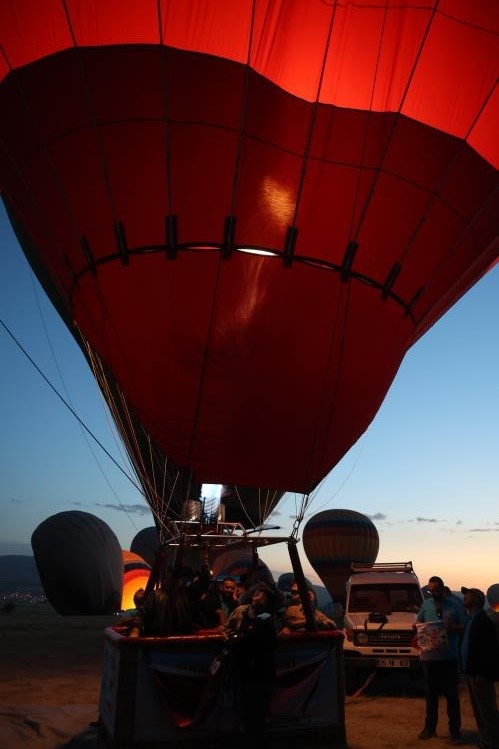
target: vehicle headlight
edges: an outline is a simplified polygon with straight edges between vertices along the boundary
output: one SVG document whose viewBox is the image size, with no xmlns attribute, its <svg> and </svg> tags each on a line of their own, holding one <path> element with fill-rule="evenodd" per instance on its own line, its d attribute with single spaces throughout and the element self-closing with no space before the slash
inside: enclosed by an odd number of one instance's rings
<svg viewBox="0 0 499 749">
<path fill-rule="evenodd" d="M 356 638 L 359 645 L 367 645 L 368 641 L 368 636 L 366 632 L 358 632 Z"/>
</svg>

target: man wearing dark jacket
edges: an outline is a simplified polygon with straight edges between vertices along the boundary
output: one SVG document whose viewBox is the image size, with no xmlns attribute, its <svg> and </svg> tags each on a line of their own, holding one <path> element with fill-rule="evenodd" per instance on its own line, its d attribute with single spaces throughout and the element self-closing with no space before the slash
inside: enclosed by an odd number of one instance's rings
<svg viewBox="0 0 499 749">
<path fill-rule="evenodd" d="M 499 680 L 499 647 L 494 626 L 484 609 L 485 599 L 484 593 L 478 589 L 462 587 L 461 591 L 464 597 L 464 605 L 470 617 L 464 635 L 462 643 L 462 658 L 463 670 L 468 684 L 471 702 L 480 737 L 479 747 L 483 749 L 499 749 L 499 714 L 497 708 L 495 685 L 495 680 Z"/>
</svg>

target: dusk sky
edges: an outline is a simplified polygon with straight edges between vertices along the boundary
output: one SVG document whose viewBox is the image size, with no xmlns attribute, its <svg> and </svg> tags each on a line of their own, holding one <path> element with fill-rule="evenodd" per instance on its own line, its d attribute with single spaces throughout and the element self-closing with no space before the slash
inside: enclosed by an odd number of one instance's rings
<svg viewBox="0 0 499 749">
<path fill-rule="evenodd" d="M 366 514 L 374 521 L 380 536 L 379 561 L 412 561 L 423 585 L 431 574 L 439 574 L 453 590 L 463 585 L 486 589 L 499 578 L 499 265 L 495 266 L 408 354 L 373 424 L 316 491 L 308 517 L 327 508 L 350 508 Z M 90 438 L 6 332 L 6 325 L 37 365 L 126 472 L 130 473 L 124 452 L 106 414 L 96 386 L 79 349 L 36 282 L 0 206 L 0 424 L 0 499 L 1 505 L 0 554 L 31 554 L 31 532 L 47 517 L 62 510 L 80 509 L 97 515 L 111 526 L 125 549 L 141 528 L 152 525 L 152 515 L 138 490 Z M 287 494 L 270 520 L 281 526 L 280 535 L 288 535 L 299 497 Z M 274 571 L 290 570 L 286 547 L 278 544 L 261 555 Z M 303 551 L 301 555 L 306 573 L 315 580 Z"/>
</svg>

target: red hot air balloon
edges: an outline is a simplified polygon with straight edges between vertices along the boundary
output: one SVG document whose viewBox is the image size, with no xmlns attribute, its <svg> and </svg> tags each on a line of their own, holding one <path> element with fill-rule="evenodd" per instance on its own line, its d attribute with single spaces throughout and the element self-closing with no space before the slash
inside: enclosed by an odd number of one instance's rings
<svg viewBox="0 0 499 749">
<path fill-rule="evenodd" d="M 157 498 L 164 465 L 180 474 L 185 499 L 192 481 L 280 490 L 255 506 L 269 514 L 284 489 L 309 493 L 351 447 L 373 419 L 408 348 L 488 269 L 498 256 L 498 138 L 499 4 L 493 0 L 465 3 L 454 0 L 382 0 L 283 2 L 279 0 L 163 0 L 42 3 L 5 0 L 0 4 L 0 107 L 7 115 L 0 120 L 0 190 L 25 253 L 50 296 L 80 340 L 109 399 L 156 517 L 179 517 L 173 477 L 168 477 L 168 493 Z"/>
<path fill-rule="evenodd" d="M 375 525 L 367 516 L 353 510 L 341 509 L 330 509 L 316 514 L 306 524 L 303 531 L 303 544 L 305 552 L 310 563 L 335 601 L 343 602 L 345 597 L 345 582 L 349 576 L 352 563 L 371 565 L 375 562 L 379 547 L 379 537 Z"/>
<path fill-rule="evenodd" d="M 43 521 L 32 534 L 31 543 L 35 559 L 46 596 L 57 612 L 63 615 L 92 614 L 110 614 L 119 610 L 122 596 L 123 580 L 123 565 L 120 544 L 115 534 L 105 522 L 92 514 L 80 511 L 65 511 L 52 516 Z"/>
</svg>

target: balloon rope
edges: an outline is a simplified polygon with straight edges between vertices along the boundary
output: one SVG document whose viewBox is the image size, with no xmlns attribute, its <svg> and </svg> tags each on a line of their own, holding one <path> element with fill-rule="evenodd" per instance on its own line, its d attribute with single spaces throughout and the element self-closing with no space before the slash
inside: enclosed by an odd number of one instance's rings
<svg viewBox="0 0 499 749">
<path fill-rule="evenodd" d="M 124 445 L 136 477 L 142 487 L 142 492 L 146 497 L 149 505 L 155 517 L 160 514 L 163 497 L 158 496 L 155 480 L 155 461 L 149 436 L 146 434 L 150 463 L 150 472 L 147 471 L 144 461 L 144 453 L 138 442 L 135 423 L 134 425 L 125 397 L 117 387 L 117 395 L 113 393 L 100 359 L 92 350 L 84 336 L 80 333 L 81 338 L 86 347 L 87 355 L 95 378 L 99 384 L 103 396 L 111 413 Z M 116 397 L 120 398 L 121 408 L 117 408 Z M 149 475 L 153 475 L 154 483 L 150 480 Z M 126 418 L 126 425 L 123 420 L 123 414 Z"/>
<path fill-rule="evenodd" d="M 336 12 L 336 2 L 331 14 L 328 31 L 316 93 L 315 101 L 311 112 L 302 160 L 302 166 L 298 184 L 292 226 L 295 226 L 305 179 L 310 150 L 318 111 L 320 95 L 323 83 L 327 59 L 329 51 Z"/>
<path fill-rule="evenodd" d="M 254 33 L 255 9 L 256 0 L 253 0 L 252 7 L 246 64 L 244 76 L 238 138 L 238 143 L 235 160 L 231 202 L 230 215 L 234 215 L 236 202 L 237 189 L 239 180 L 241 156 L 242 156 L 242 147 L 244 128 L 244 124 L 246 117 L 248 93 L 251 67 L 251 56 Z"/>
<path fill-rule="evenodd" d="M 165 163 L 166 189 L 166 215 L 171 215 L 173 202 L 172 189 L 171 166 L 171 152 L 169 134 L 168 103 L 167 70 L 166 49 L 164 41 L 162 9 L 162 0 L 156 0 L 156 6 L 158 25 L 159 42 L 161 50 L 160 59 L 162 88 L 164 117 Z"/>
<path fill-rule="evenodd" d="M 116 399 L 112 392 L 101 362 L 81 332 L 80 336 L 86 348 L 87 358 L 89 362 L 94 376 L 100 388 L 102 396 L 110 411 L 123 443 L 126 447 L 127 454 L 132 463 L 133 469 L 139 481 L 142 474 L 137 463 L 137 459 L 130 443 L 126 429 L 124 425 L 121 413 L 116 406 Z M 125 406 L 123 412 L 128 417 L 126 421 L 130 422 L 130 416 Z M 134 434 L 133 427 L 129 422 L 129 430 Z M 121 452 L 121 448 L 117 442 L 118 448 Z M 120 393 L 122 402 L 123 399 Z"/>
<path fill-rule="evenodd" d="M 356 180 L 355 195 L 352 201 L 350 223 L 349 236 L 353 242 L 359 233 L 354 231 L 354 222 L 359 199 L 362 178 L 366 167 L 365 163 L 369 132 L 373 116 L 373 103 L 377 80 L 378 76 L 381 53 L 388 15 L 388 5 L 385 5 L 383 21 L 381 33 L 379 36 L 379 41 L 374 75 L 371 90 L 371 94 L 366 126 L 364 132 L 360 161 L 358 170 L 356 170 Z"/>
<path fill-rule="evenodd" d="M 71 406 L 73 406 L 69 391 L 66 385 L 64 377 L 54 350 L 40 302 L 39 295 L 34 279 L 34 274 L 30 270 L 30 275 L 33 292 L 37 307 L 39 316 L 44 330 L 46 339 L 63 388 L 67 399 Z M 80 426 L 81 432 L 84 439 L 102 476 L 118 503 L 121 504 L 119 497 L 104 469 L 95 451 L 86 431 Z M 116 445 L 119 451 L 119 443 L 116 437 L 116 427 L 110 422 L 107 408 L 102 408 L 107 420 Z M 124 507 L 126 513 L 135 529 L 138 529 L 135 523 Z M 102 393 L 99 393 L 102 398 Z"/>
<path fill-rule="evenodd" d="M 108 162 L 106 158 L 106 152 L 101 132 L 95 112 L 95 108 L 92 104 L 91 90 L 81 54 L 78 54 L 77 57 L 84 96 L 84 103 L 87 109 L 90 123 L 95 136 L 95 140 L 102 170 L 103 181 L 109 202 L 109 206 L 115 225 L 118 224 L 119 217 L 117 213 L 112 186 Z M 71 36 L 75 50 L 80 49 L 73 26 L 70 13 L 67 4 L 67 0 L 62 0 L 62 2 L 69 32 Z"/>
<path fill-rule="evenodd" d="M 360 213 L 357 227 L 352 238 L 356 239 L 358 236 L 366 218 L 368 209 L 376 192 L 378 182 L 396 130 L 399 118 L 394 117 L 383 151 L 380 162 L 376 170 L 376 174 L 362 210 Z M 437 0 L 427 24 L 411 70 L 397 110 L 400 115 L 406 98 L 419 61 L 435 17 L 438 3 Z"/>
<path fill-rule="evenodd" d="M 124 469 L 107 450 L 96 436 L 82 420 L 71 406 L 58 391 L 28 353 L 5 323 L 0 317 L 0 324 L 25 356 L 51 389 L 54 393 L 72 414 L 83 428 L 98 445 L 107 456 L 140 493 L 141 489 Z"/>
<path fill-rule="evenodd" d="M 304 518 L 305 511 L 309 504 L 311 495 L 308 493 L 302 495 L 299 509 L 297 509 L 296 516 L 294 520 L 290 537 L 298 541 L 298 534 L 300 526 Z"/>
<path fill-rule="evenodd" d="M 246 509 L 243 502 L 237 486 L 235 484 L 234 489 L 235 487 L 237 497 L 242 511 L 248 520 L 250 524 L 253 524 L 253 521 Z M 261 522 L 261 513 L 259 509 L 259 518 Z M 260 494 L 260 489 L 259 492 Z"/>
<path fill-rule="evenodd" d="M 154 454 L 152 443 L 148 434 L 144 432 L 149 456 L 149 471 L 145 465 L 144 458 L 145 451 L 141 449 L 137 437 L 137 429 L 133 421 L 125 398 L 122 392 L 118 389 L 121 405 L 120 409 L 116 408 L 116 398 L 109 387 L 108 381 L 99 359 L 92 351 L 89 345 L 85 340 L 88 351 L 88 357 L 92 364 L 94 374 L 100 385 L 126 448 L 137 477 L 141 484 L 153 513 L 160 523 L 165 514 L 169 511 L 172 516 L 180 517 L 180 513 L 174 508 L 169 509 L 175 493 L 176 486 L 180 473 L 175 466 L 175 478 L 171 479 L 168 469 L 168 459 L 166 455 L 163 469 L 163 490 L 160 495 L 157 488 L 155 466 L 159 465 L 158 459 Z M 123 422 L 121 414 L 125 414 L 127 421 L 126 426 Z M 168 499 L 165 503 L 167 488 L 169 492 Z M 132 435 L 133 441 L 129 440 Z M 152 474 L 153 480 L 149 479 Z"/>
</svg>

